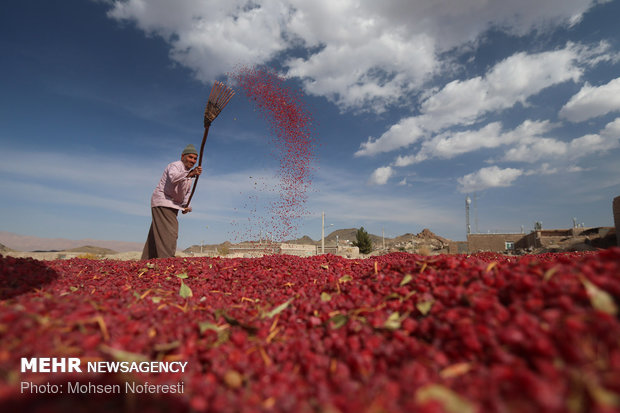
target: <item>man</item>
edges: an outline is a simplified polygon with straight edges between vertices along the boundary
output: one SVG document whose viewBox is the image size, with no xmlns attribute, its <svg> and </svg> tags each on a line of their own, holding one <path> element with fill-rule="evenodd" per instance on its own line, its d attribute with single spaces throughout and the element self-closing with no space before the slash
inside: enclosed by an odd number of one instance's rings
<svg viewBox="0 0 620 413">
<path fill-rule="evenodd" d="M 160 180 L 151 197 L 152 222 L 142 255 L 142 259 L 174 257 L 176 249 L 178 234 L 178 211 L 181 210 L 183 214 L 191 212 L 191 208 L 187 203 L 192 186 L 192 179 L 200 175 L 202 171 L 202 167 L 191 168 L 196 164 L 198 155 L 194 146 L 190 144 L 182 151 L 181 160 L 170 163 L 165 169 Z"/>
</svg>

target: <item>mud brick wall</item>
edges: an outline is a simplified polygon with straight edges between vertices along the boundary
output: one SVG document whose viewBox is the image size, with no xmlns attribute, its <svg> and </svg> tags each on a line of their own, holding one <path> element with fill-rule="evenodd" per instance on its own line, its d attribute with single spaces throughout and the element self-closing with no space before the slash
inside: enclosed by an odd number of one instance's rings
<svg viewBox="0 0 620 413">
<path fill-rule="evenodd" d="M 469 234 L 467 238 L 468 242 L 468 252 L 471 253 L 482 251 L 502 252 L 506 250 L 505 246 L 505 242 L 509 241 L 515 243 L 515 247 L 524 238 L 524 234 Z"/>
</svg>

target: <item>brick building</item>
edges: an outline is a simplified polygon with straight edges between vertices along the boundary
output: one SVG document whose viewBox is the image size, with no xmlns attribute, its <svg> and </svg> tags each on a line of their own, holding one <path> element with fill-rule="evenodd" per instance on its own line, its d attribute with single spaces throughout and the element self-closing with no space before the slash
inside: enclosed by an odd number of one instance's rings
<svg viewBox="0 0 620 413">
<path fill-rule="evenodd" d="M 498 252 L 509 252 L 514 251 L 519 248 L 525 248 L 523 242 L 526 234 L 518 233 L 509 233 L 507 234 L 468 234 L 467 239 L 467 249 L 468 253 L 472 253 L 485 251 Z"/>
<path fill-rule="evenodd" d="M 601 247 L 605 248 L 612 237 L 616 237 L 616 230 L 612 227 L 589 228 L 575 227 L 576 228 L 564 229 L 536 230 L 528 234 L 517 233 L 497 234 L 469 234 L 467 238 L 467 252 L 470 253 L 490 251 L 491 252 L 514 252 L 520 250 L 532 250 L 540 248 L 553 248 L 562 245 L 581 243 L 589 243 L 594 247 Z M 617 205 L 620 209 L 620 200 Z"/>
</svg>

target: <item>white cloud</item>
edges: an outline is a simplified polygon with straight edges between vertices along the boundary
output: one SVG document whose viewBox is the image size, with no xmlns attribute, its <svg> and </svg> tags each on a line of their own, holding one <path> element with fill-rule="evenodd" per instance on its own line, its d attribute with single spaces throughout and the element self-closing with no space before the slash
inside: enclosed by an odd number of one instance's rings
<svg viewBox="0 0 620 413">
<path fill-rule="evenodd" d="M 354 156 L 359 156 L 372 155 L 383 152 L 387 152 L 408 146 L 423 138 L 426 134 L 425 129 L 421 126 L 420 117 L 410 117 L 402 120 L 398 123 L 394 125 L 378 139 L 373 140 L 370 136 L 367 142 L 361 144 L 359 149 Z"/>
<path fill-rule="evenodd" d="M 428 155 L 420 151 L 419 153 L 411 155 L 399 155 L 394 161 L 393 165 L 397 167 L 403 167 L 422 162 L 428 159 Z"/>
<path fill-rule="evenodd" d="M 389 178 L 393 175 L 394 171 L 389 165 L 385 167 L 380 167 L 375 170 L 371 175 L 369 179 L 369 184 L 374 185 L 382 185 L 386 184 Z"/>
<path fill-rule="evenodd" d="M 509 109 L 530 104 L 530 99 L 549 87 L 582 80 L 586 69 L 602 61 L 617 61 L 619 56 L 610 54 L 611 46 L 604 42 L 594 45 L 568 43 L 562 48 L 535 53 L 519 51 L 499 62 L 493 63 L 483 75 L 450 81 L 428 90 L 429 80 L 437 80 L 453 62 L 443 60 L 443 52 L 476 47 L 481 37 L 491 28 L 514 35 L 524 35 L 536 30 L 541 36 L 559 27 L 575 25 L 588 9 L 607 0 L 500 0 L 491 2 L 476 0 L 397 0 L 385 2 L 370 0 L 318 0 L 310 2 L 302 0 L 181 0 L 174 2 L 163 0 L 114 0 L 108 16 L 117 20 L 134 23 L 148 35 L 160 36 L 171 45 L 170 58 L 193 71 L 197 79 L 207 83 L 241 65 L 259 65 L 277 62 L 286 76 L 300 78 L 306 93 L 324 97 L 343 110 L 382 113 L 396 106 L 409 112 L 399 121 L 390 126 L 377 138 L 370 136 L 359 147 L 354 156 L 369 156 L 418 146 L 408 154 L 399 153 L 392 164 L 375 169 L 367 182 L 383 186 L 395 173 L 394 169 L 434 158 L 449 159 L 468 152 L 507 146 L 504 161 L 532 162 L 577 155 L 615 147 L 617 140 L 603 133 L 585 135 L 567 143 L 545 135 L 554 125 L 547 121 L 527 121 L 513 130 L 505 131 L 497 117 Z M 618 109 L 616 80 L 598 88 L 587 85 L 565 105 L 560 115 L 568 120 L 587 119 Z M 461 178 L 461 185 L 491 187 L 509 184 L 524 171 L 518 169 L 489 167 Z"/>
<path fill-rule="evenodd" d="M 458 155 L 482 148 L 492 148 L 507 143 L 505 138 L 500 133 L 502 125 L 498 122 L 493 122 L 478 130 L 471 130 L 453 133 L 446 133 L 435 136 L 434 138 L 423 143 L 421 149 L 416 156 L 416 161 L 426 159 L 433 157 L 448 159 Z M 400 164 L 404 166 L 401 158 Z"/>
<path fill-rule="evenodd" d="M 613 112 L 620 111 L 620 78 L 617 78 L 604 85 L 594 87 L 587 83 L 582 87 L 580 91 L 569 100 L 560 111 L 559 116 L 572 122 L 580 122 Z"/>
<path fill-rule="evenodd" d="M 582 69 L 576 65 L 579 58 L 578 51 L 585 50 L 569 43 L 563 50 L 533 54 L 518 53 L 500 62 L 490 69 L 484 77 L 477 77 L 462 81 L 456 80 L 445 85 L 442 89 L 426 98 L 421 104 L 421 115 L 405 118 L 377 139 L 369 138 L 367 142 L 361 144 L 355 156 L 372 155 L 405 147 L 424 137 L 456 125 L 469 125 L 477 121 L 486 114 L 503 110 L 512 107 L 517 103 L 526 104 L 528 98 L 551 86 L 571 80 L 576 81 L 582 76 Z"/>
<path fill-rule="evenodd" d="M 258 0 L 250 2 L 243 0 L 181 0 L 173 2 L 165 0 L 115 0 L 108 14 L 113 19 L 132 22 L 147 34 L 161 36 L 171 45 L 171 59 L 193 70 L 199 81 L 210 82 L 218 76 L 231 71 L 237 65 L 264 64 L 300 47 L 308 48 L 308 56 L 289 60 L 286 64 L 287 75 L 303 77 L 306 91 L 330 98 L 344 109 L 385 110 L 387 105 L 397 102 L 404 94 L 418 88 L 441 67 L 436 54 L 477 40 L 488 28 L 495 27 L 512 34 L 522 35 L 533 29 L 541 31 L 561 25 L 572 25 L 596 2 L 591 0 L 525 0 L 521 1 L 435 0 L 378 2 L 373 0 L 352 1 Z"/>
<path fill-rule="evenodd" d="M 495 148 L 500 146 L 513 144 L 517 142 L 531 141 L 547 132 L 555 126 L 548 121 L 535 121 L 527 120 L 513 130 L 502 132 L 502 126 L 500 122 L 492 122 L 479 129 L 456 132 L 444 132 L 422 143 L 420 150 L 416 154 L 405 156 L 398 156 L 394 162 L 394 166 L 402 167 L 407 166 L 433 158 L 450 159 L 459 155 L 487 148 Z"/>
<path fill-rule="evenodd" d="M 470 124 L 478 120 L 482 115 L 512 107 L 517 103 L 525 104 L 528 98 L 553 85 L 571 80 L 575 81 L 580 78 L 583 70 L 575 65 L 578 56 L 576 48 L 569 44 L 564 49 L 536 54 L 517 53 L 496 64 L 484 77 L 477 77 L 462 81 L 457 80 L 447 84 L 444 88 L 423 102 L 421 111 L 428 116 L 432 116 L 433 131 L 444 127 L 460 124 Z"/>
<path fill-rule="evenodd" d="M 611 44 L 606 40 L 601 40 L 598 44 L 584 45 L 575 45 L 576 48 L 581 49 L 579 52 L 581 63 L 589 67 L 593 67 L 603 62 L 607 62 L 613 64 L 620 62 L 620 52 L 614 50 Z"/>
<path fill-rule="evenodd" d="M 519 169 L 509 168 L 501 169 L 496 166 L 483 168 L 476 172 L 464 176 L 458 179 L 460 186 L 459 190 L 464 193 L 483 190 L 488 188 L 501 187 L 506 187 L 511 185 L 513 181 L 523 174 L 523 171 Z"/>
<path fill-rule="evenodd" d="M 309 93 L 325 97 L 334 102 L 343 109 L 354 109 L 371 110 L 379 113 L 385 111 L 388 105 L 397 103 L 403 95 L 420 87 L 437 68 L 438 63 L 435 58 L 433 41 L 428 36 L 420 35 L 410 38 L 403 38 L 398 32 L 384 33 L 378 31 L 377 33 L 349 32 L 348 37 L 357 38 L 326 45 L 321 51 L 306 59 L 297 58 L 287 61 L 288 69 L 287 76 L 304 78 L 304 88 Z"/>
<path fill-rule="evenodd" d="M 620 116 L 613 121 L 608 123 L 605 127 L 601 132 L 601 134 L 609 139 L 613 140 L 617 140 L 620 139 Z"/>
<path fill-rule="evenodd" d="M 170 57 L 175 61 L 193 70 L 197 78 L 204 82 L 210 82 L 216 77 L 229 71 L 237 64 L 261 64 L 288 47 L 282 36 L 282 27 L 286 24 L 292 5 L 276 1 L 262 1 L 258 3 L 249 3 L 241 0 L 221 1 L 185 0 L 172 2 L 164 0 L 130 0 L 115 2 L 108 15 L 114 19 L 133 21 L 141 30 L 150 35 L 159 35 L 171 45 Z"/>
<path fill-rule="evenodd" d="M 607 124 L 603 130 L 598 134 L 589 134 L 573 140 L 569 143 L 569 152 L 572 159 L 580 158 L 595 153 L 605 152 L 620 147 L 620 117 Z"/>
<path fill-rule="evenodd" d="M 503 159 L 504 161 L 523 162 L 533 163 L 543 159 L 566 156 L 568 149 L 568 145 L 564 142 L 551 138 L 534 138 L 532 139 L 526 139 L 522 141 L 516 146 L 507 151 Z"/>
<path fill-rule="evenodd" d="M 506 0 L 487 1 L 469 0 L 434 0 L 412 1 L 402 0 L 383 2 L 369 0 L 364 2 L 370 11 L 387 18 L 395 25 L 409 25 L 411 31 L 421 31 L 432 34 L 442 49 L 449 49 L 457 45 L 475 40 L 480 34 L 491 27 L 495 27 L 517 35 L 523 35 L 533 29 L 543 31 L 553 26 L 561 24 L 572 25 L 578 22 L 585 11 L 595 3 L 602 3 L 606 1 L 576 0 L 524 0 L 517 2 Z"/>
<path fill-rule="evenodd" d="M 588 134 L 572 140 L 568 142 L 561 141 L 553 138 L 545 138 L 533 136 L 522 139 L 519 144 L 507 151 L 502 160 L 505 161 L 534 163 L 541 160 L 558 159 L 564 159 L 575 160 L 593 154 L 603 152 L 620 147 L 620 118 L 617 119 L 607 124 L 605 128 L 597 134 Z"/>
</svg>

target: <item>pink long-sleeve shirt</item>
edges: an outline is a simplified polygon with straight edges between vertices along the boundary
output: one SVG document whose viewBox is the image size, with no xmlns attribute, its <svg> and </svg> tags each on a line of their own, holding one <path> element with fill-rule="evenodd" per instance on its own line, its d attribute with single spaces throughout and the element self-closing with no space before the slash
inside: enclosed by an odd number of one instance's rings
<svg viewBox="0 0 620 413">
<path fill-rule="evenodd" d="M 192 178 L 186 178 L 189 171 L 185 166 L 181 160 L 171 163 L 166 167 L 159 182 L 152 195 L 151 200 L 151 207 L 168 207 L 182 210 L 186 204 L 188 200 L 192 185 Z"/>
</svg>

